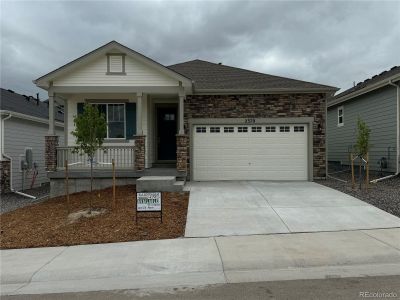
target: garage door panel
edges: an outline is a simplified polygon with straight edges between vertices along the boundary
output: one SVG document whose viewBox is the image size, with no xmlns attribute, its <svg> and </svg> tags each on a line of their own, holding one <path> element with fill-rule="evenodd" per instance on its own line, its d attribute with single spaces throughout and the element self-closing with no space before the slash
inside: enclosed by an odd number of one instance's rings
<svg viewBox="0 0 400 300">
<path fill-rule="evenodd" d="M 238 132 L 240 125 L 214 125 L 206 126 L 206 132 L 197 133 L 194 129 L 193 140 L 193 174 L 194 180 L 307 180 L 308 153 L 307 142 L 307 126 L 303 124 L 295 125 L 277 125 L 266 124 L 255 126 L 262 132 L 252 132 L 252 126 L 247 126 L 248 132 Z M 210 132 L 211 127 L 220 127 L 220 132 Z M 269 132 L 265 129 L 274 125 L 276 132 Z M 280 132 L 280 126 L 284 126 L 290 132 Z M 233 132 L 224 132 L 224 127 L 233 128 Z M 296 132 L 293 130 L 297 125 Z M 299 132 L 299 128 L 303 130 Z"/>
</svg>

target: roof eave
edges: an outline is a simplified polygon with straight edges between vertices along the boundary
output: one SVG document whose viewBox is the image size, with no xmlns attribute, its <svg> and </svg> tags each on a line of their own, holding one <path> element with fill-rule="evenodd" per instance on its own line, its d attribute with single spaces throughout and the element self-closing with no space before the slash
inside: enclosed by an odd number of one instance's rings
<svg viewBox="0 0 400 300">
<path fill-rule="evenodd" d="M 45 118 L 42 118 L 25 114 L 16 112 L 15 111 L 5 110 L 0 110 L 0 115 L 3 115 L 7 114 L 12 116 L 16 118 L 32 121 L 40 123 L 47 124 L 49 123 L 49 120 Z M 64 123 L 59 121 L 55 121 L 56 126 L 60 127 L 64 127 Z"/>
<path fill-rule="evenodd" d="M 192 83 L 191 79 L 179 73 L 174 71 L 152 59 L 138 52 L 115 41 L 112 41 L 108 43 L 75 59 L 64 65 L 34 80 L 33 79 L 33 83 L 39 87 L 47 90 L 50 86 L 50 82 L 57 77 L 62 75 L 68 72 L 74 68 L 77 63 L 83 63 L 88 60 L 95 55 L 106 54 L 109 48 L 116 48 L 123 52 L 125 51 L 139 59 L 141 62 L 154 67 L 161 71 L 163 73 L 172 77 L 181 82 L 184 87 L 189 87 Z"/>
<path fill-rule="evenodd" d="M 329 87 L 325 88 L 304 88 L 300 89 L 294 88 L 281 88 L 259 89 L 195 89 L 193 94 L 267 94 L 290 93 L 327 93 L 332 94 L 339 90 L 338 88 L 334 87 Z"/>
<path fill-rule="evenodd" d="M 400 74 L 396 74 L 396 75 L 390 77 L 377 82 L 378 83 L 372 84 L 374 85 L 367 86 L 361 89 L 348 94 L 341 97 L 335 98 L 328 103 L 328 107 L 331 107 L 340 104 L 349 100 L 356 97 L 372 91 L 390 84 L 389 83 L 391 82 L 400 80 Z"/>
</svg>

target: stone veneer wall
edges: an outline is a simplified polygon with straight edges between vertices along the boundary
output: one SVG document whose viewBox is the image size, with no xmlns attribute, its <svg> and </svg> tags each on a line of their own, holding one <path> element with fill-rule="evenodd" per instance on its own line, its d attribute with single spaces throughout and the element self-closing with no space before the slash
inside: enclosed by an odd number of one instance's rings
<svg viewBox="0 0 400 300">
<path fill-rule="evenodd" d="M 243 95 L 188 95 L 185 100 L 185 133 L 189 134 L 188 120 L 198 118 L 254 118 L 299 117 L 314 117 L 313 132 L 313 166 L 314 178 L 326 177 L 326 151 L 325 140 L 326 130 L 325 126 L 326 110 L 326 99 L 325 94 L 319 93 L 309 94 L 305 93 L 303 94 L 277 94 Z M 188 177 L 190 174 L 190 156 L 188 152 Z M 188 138 L 188 146 L 190 142 Z"/>
<path fill-rule="evenodd" d="M 176 139 L 177 147 L 177 171 L 181 172 L 185 172 L 187 171 L 188 153 L 188 135 L 179 135 L 179 134 L 176 136 L 177 140 Z"/>
<path fill-rule="evenodd" d="M 3 194 L 10 192 L 10 185 L 11 169 L 11 165 L 10 161 L 6 160 L 1 160 L 0 163 L 0 179 L 1 183 L 0 188 L 1 188 L 0 193 Z"/>
<path fill-rule="evenodd" d="M 57 165 L 57 147 L 59 143 L 59 137 L 54 135 L 50 135 L 52 136 L 45 136 L 45 163 L 46 171 L 56 171 Z"/>
<path fill-rule="evenodd" d="M 135 138 L 135 151 L 134 149 L 135 155 L 135 170 L 139 171 L 143 171 L 145 168 L 145 142 L 146 136 L 144 135 L 136 135 Z"/>
</svg>

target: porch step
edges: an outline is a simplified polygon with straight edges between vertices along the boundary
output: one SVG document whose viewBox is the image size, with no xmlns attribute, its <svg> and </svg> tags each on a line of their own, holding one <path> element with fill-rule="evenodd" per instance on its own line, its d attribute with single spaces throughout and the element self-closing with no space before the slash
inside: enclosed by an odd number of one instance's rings
<svg viewBox="0 0 400 300">
<path fill-rule="evenodd" d="M 144 176 L 137 179 L 136 184 L 136 190 L 139 192 L 156 192 L 160 191 L 173 192 L 177 192 L 182 191 L 184 186 L 185 182 L 181 181 L 176 181 L 176 176 Z"/>
</svg>

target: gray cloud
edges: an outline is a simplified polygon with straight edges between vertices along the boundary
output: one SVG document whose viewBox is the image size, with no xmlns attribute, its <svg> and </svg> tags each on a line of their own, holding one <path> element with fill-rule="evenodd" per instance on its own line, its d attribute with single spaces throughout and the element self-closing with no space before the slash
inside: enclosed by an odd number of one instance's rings
<svg viewBox="0 0 400 300">
<path fill-rule="evenodd" d="M 22 93 L 33 94 L 40 91 L 33 85 L 32 80 L 112 40 L 116 40 L 166 65 L 198 58 L 268 73 L 337 86 L 344 89 L 350 87 L 353 81 L 360 81 L 395 65 L 399 65 L 400 39 L 400 1 L 388 2 L 265 2 L 261 1 L 245 2 L 238 1 L 218 2 L 182 2 L 150 1 L 144 2 L 88 1 L 50 2 L 31 1 L 27 2 L 1 2 L 1 87 L 10 88 Z M 42 98 L 47 95 L 41 91 Z"/>
</svg>

